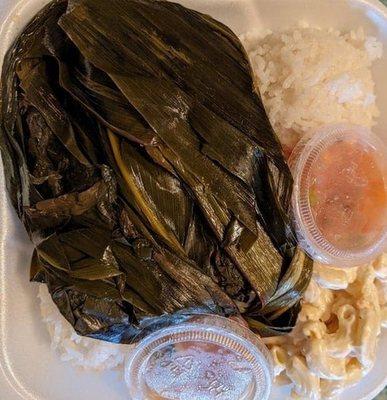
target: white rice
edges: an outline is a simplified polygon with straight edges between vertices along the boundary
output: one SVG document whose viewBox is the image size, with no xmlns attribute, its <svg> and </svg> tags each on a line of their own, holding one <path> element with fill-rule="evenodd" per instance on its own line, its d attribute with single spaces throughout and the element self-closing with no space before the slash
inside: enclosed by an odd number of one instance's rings
<svg viewBox="0 0 387 400">
<path fill-rule="evenodd" d="M 51 338 L 51 346 L 59 355 L 61 360 L 71 362 L 74 366 L 86 369 L 99 371 L 110 370 L 114 369 L 123 365 L 126 354 L 131 350 L 129 346 L 113 344 L 97 340 L 79 336 L 74 330 L 70 323 L 60 314 L 49 293 L 46 285 L 41 284 L 39 288 L 40 307 L 43 321 L 46 325 Z"/>
<path fill-rule="evenodd" d="M 272 124 L 284 146 L 293 147 L 302 135 L 315 128 L 327 124 L 346 122 L 371 128 L 374 124 L 379 112 L 375 102 L 374 83 L 371 71 L 371 67 L 374 61 L 382 57 L 383 50 L 382 44 L 373 37 L 365 35 L 362 28 L 347 33 L 310 27 L 306 24 L 296 29 L 277 33 L 254 31 L 241 36 L 241 40 L 248 53 L 262 98 Z"/>
</svg>

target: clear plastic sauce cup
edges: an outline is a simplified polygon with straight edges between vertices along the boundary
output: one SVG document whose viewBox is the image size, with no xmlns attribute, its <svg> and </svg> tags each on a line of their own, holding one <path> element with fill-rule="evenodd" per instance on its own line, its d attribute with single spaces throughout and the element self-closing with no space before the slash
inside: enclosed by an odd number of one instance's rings
<svg viewBox="0 0 387 400">
<path fill-rule="evenodd" d="M 258 336 L 242 325 L 229 319 L 212 315 L 193 316 L 188 322 L 160 330 L 150 335 L 140 342 L 131 354 L 126 364 L 125 377 L 131 400 L 267 400 L 271 390 L 273 370 L 271 356 L 267 349 Z"/>
<path fill-rule="evenodd" d="M 292 205 L 297 234 L 300 244 L 312 258 L 322 263 L 343 267 L 358 266 L 370 261 L 385 250 L 387 241 L 387 153 L 383 142 L 369 130 L 361 127 L 341 124 L 323 127 L 301 141 L 294 150 L 289 161 L 294 178 Z"/>
</svg>

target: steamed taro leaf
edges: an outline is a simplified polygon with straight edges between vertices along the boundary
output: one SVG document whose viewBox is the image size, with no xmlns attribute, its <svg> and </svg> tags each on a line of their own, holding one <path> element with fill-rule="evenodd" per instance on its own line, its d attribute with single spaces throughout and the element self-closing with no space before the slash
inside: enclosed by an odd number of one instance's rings
<svg viewBox="0 0 387 400">
<path fill-rule="evenodd" d="M 31 263 L 31 280 L 46 283 L 57 307 L 79 334 L 114 342 L 129 343 L 156 329 L 183 321 L 194 313 L 242 314 L 253 329 L 264 334 L 276 334 L 289 331 L 297 318 L 300 300 L 310 279 L 311 262 L 297 246 L 288 213 L 292 179 L 258 94 L 254 90 L 250 67 L 241 43 L 227 27 L 207 16 L 170 2 L 145 0 L 55 0 L 42 10 L 25 29 L 6 56 L 2 73 L 1 133 L 0 140 L 8 190 L 12 201 L 36 246 Z"/>
</svg>

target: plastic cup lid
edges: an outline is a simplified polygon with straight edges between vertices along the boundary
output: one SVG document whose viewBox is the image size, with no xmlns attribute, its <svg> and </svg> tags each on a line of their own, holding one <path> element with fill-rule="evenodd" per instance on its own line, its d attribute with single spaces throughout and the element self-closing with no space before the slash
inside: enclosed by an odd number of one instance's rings
<svg viewBox="0 0 387 400">
<path fill-rule="evenodd" d="M 268 399 L 270 392 L 272 380 L 272 363 L 270 354 L 259 338 L 250 331 L 237 323 L 225 318 L 214 316 L 198 316 L 185 323 L 157 331 L 140 342 L 130 356 L 126 365 L 125 378 L 129 391 L 131 400 L 261 400 Z"/>
<path fill-rule="evenodd" d="M 321 128 L 301 141 L 294 150 L 289 162 L 294 178 L 292 205 L 297 234 L 300 244 L 311 257 L 319 262 L 340 267 L 351 267 L 370 262 L 385 250 L 387 241 L 387 156 L 386 149 L 382 141 L 367 128 L 342 124 Z"/>
</svg>

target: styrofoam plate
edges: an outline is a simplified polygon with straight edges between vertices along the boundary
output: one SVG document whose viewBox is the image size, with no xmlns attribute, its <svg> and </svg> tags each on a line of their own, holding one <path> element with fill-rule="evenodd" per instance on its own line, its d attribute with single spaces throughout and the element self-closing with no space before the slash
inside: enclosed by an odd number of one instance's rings
<svg viewBox="0 0 387 400">
<path fill-rule="evenodd" d="M 55 352 L 50 349 L 50 341 L 45 327 L 40 319 L 36 285 L 28 283 L 29 263 L 32 249 L 25 232 L 8 202 L 5 192 L 2 164 L 0 162 L 0 369 L 0 400 L 107 400 L 123 400 L 128 398 L 121 373 L 113 372 L 100 374 L 76 370 L 70 364 L 61 362 Z M 332 27 L 345 30 L 363 26 L 367 33 L 374 35 L 385 44 L 384 58 L 374 69 L 378 105 L 382 114 L 375 130 L 387 141 L 387 10 L 376 0 L 180 0 L 184 5 L 209 14 L 227 24 L 238 34 L 256 28 L 263 27 L 275 30 L 293 26 L 302 20 L 325 27 Z M 0 33 L 0 61 L 12 41 L 29 20 L 49 0 L 0 0 L 0 22 L 2 26 Z M 384 331 L 380 339 L 376 365 L 369 375 L 355 387 L 346 391 L 341 399 L 356 400 L 370 400 L 387 384 L 387 331 Z M 275 389 L 272 394 L 272 400 L 284 400 L 287 396 L 286 389 Z"/>
</svg>

